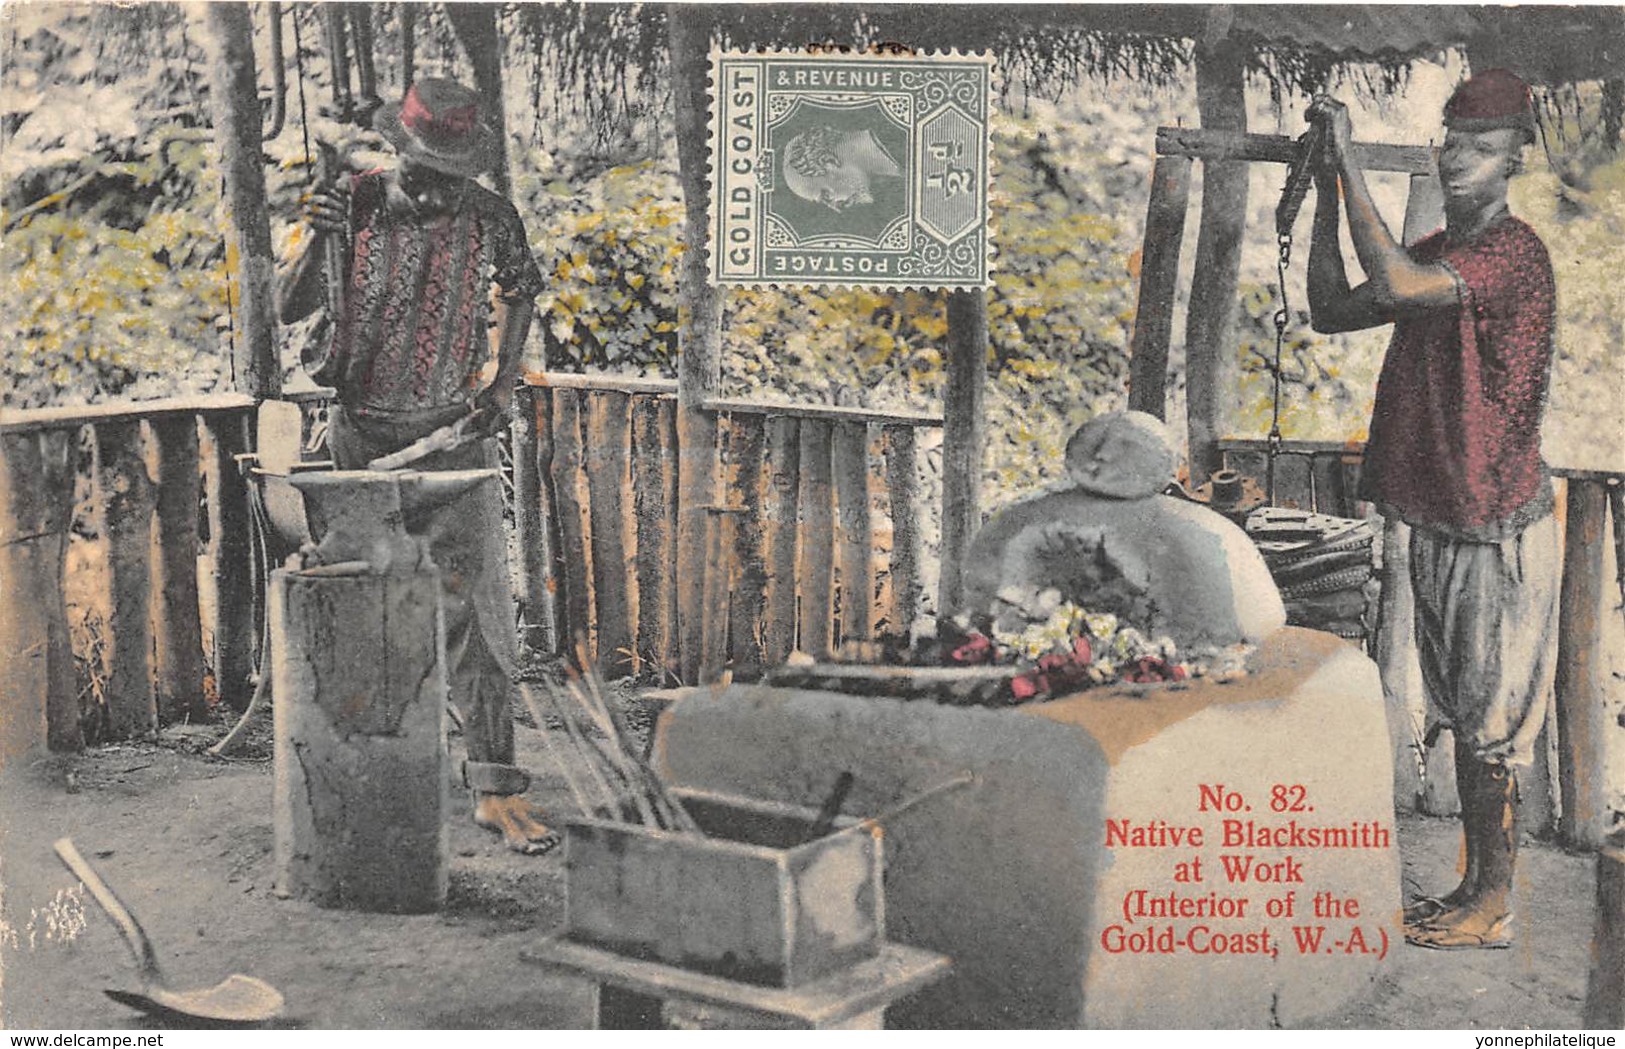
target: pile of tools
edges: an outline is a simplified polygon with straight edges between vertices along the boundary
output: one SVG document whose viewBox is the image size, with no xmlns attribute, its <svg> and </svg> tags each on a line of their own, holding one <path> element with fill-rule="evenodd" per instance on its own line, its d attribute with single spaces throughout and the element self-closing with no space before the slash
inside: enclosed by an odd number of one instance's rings
<svg viewBox="0 0 1625 1049">
<path fill-rule="evenodd" d="M 1375 581 L 1375 532 L 1370 522 L 1277 507 L 1262 507 L 1247 515 L 1245 529 L 1260 550 L 1283 598 L 1289 624 L 1325 631 L 1364 645 L 1369 640 L 1377 585 Z"/>
<path fill-rule="evenodd" d="M 641 752 L 621 711 L 607 700 L 601 679 L 583 657 L 579 664 L 590 668 L 584 672 L 570 669 L 562 682 L 550 680 L 536 686 L 522 682 L 519 687 L 536 725 L 545 728 L 550 720 L 562 724 L 562 733 L 544 731 L 542 735 L 579 809 L 584 816 L 641 825 L 648 828 L 697 834 L 704 833 L 680 802 L 669 791 Z M 563 745 L 555 738 L 563 735 Z M 559 752 L 567 746 L 569 754 Z"/>
</svg>

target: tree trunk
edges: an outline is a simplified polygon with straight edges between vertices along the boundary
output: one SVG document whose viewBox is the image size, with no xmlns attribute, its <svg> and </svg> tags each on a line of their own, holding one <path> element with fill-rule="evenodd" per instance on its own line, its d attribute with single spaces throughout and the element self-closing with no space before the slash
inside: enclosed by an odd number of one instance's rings
<svg viewBox="0 0 1625 1049">
<path fill-rule="evenodd" d="M 680 319 L 678 417 L 679 475 L 677 563 L 678 630 L 681 674 L 686 682 L 697 679 L 702 645 L 701 617 L 695 613 L 703 606 L 706 565 L 706 508 L 716 502 L 717 470 L 715 459 L 716 427 L 714 416 L 699 407 L 704 400 L 714 395 L 719 384 L 720 330 L 720 296 L 717 288 L 709 285 L 705 250 L 708 208 L 707 149 L 709 49 L 712 27 L 711 16 L 701 8 L 687 8 L 668 20 L 670 55 L 674 88 L 679 171 L 685 207 L 684 252 L 679 276 L 678 297 Z"/>
<path fill-rule="evenodd" d="M 399 20 L 401 64 L 402 72 L 401 94 L 414 82 L 415 74 L 416 33 L 417 11 L 413 3 L 397 4 L 397 12 Z"/>
<path fill-rule="evenodd" d="M 348 6 L 351 27 L 355 48 L 355 55 L 360 103 L 358 115 L 369 123 L 373 114 L 382 103 L 377 87 L 374 52 L 374 36 L 372 22 L 372 5 L 368 3 L 353 3 Z"/>
<path fill-rule="evenodd" d="M 281 4 L 276 0 L 271 0 L 266 5 L 269 22 L 269 45 L 271 57 L 272 88 L 270 125 L 264 132 L 264 139 L 269 142 L 281 133 L 286 121 L 286 101 L 287 89 L 282 24 Z"/>
<path fill-rule="evenodd" d="M 233 384 L 240 391 L 256 398 L 277 397 L 282 379 L 274 342 L 275 267 L 272 251 L 261 149 L 262 126 L 256 81 L 251 21 L 246 3 L 217 2 L 207 5 L 207 19 L 216 44 L 211 63 L 211 102 L 216 138 L 222 154 L 232 241 L 238 264 L 236 279 L 237 322 L 232 364 Z"/>
<path fill-rule="evenodd" d="M 1224 406 L 1236 396 L 1238 373 L 1231 358 L 1236 324 L 1238 274 L 1247 209 L 1249 166 L 1246 162 L 1204 161 L 1201 214 L 1186 333 L 1187 371 L 1187 418 L 1189 445 L 1190 484 L 1194 489 L 1222 465 L 1216 443 L 1222 434 Z M 1232 41 L 1198 45 L 1195 62 L 1200 119 L 1202 128 L 1246 131 L 1244 48 Z"/>
<path fill-rule="evenodd" d="M 496 5 L 485 3 L 448 3 L 444 9 L 473 66 L 475 84 L 484 101 L 487 122 L 497 134 L 499 143 L 499 159 L 492 173 L 498 190 L 504 197 L 512 198 L 512 184 L 509 170 L 507 132 L 503 94 L 502 49 L 496 23 Z"/>
<path fill-rule="evenodd" d="M 343 4 L 338 3 L 323 4 L 320 11 L 329 61 L 336 119 L 342 123 L 350 123 L 354 117 L 354 104 L 351 92 L 349 56 Z"/>
<path fill-rule="evenodd" d="M 961 610 L 964 565 L 972 539 L 981 523 L 979 500 L 986 431 L 985 408 L 988 339 L 986 292 L 980 289 L 950 291 L 947 303 L 948 333 L 947 385 L 945 394 L 943 446 L 943 505 L 938 614 L 951 615 Z"/>
</svg>

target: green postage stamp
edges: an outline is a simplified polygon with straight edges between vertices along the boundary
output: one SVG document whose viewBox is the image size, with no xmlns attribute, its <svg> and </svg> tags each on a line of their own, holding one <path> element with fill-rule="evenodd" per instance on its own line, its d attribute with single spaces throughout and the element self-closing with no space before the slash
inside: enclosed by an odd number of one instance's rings
<svg viewBox="0 0 1625 1049">
<path fill-rule="evenodd" d="M 764 52 L 713 54 L 711 274 L 715 282 L 734 284 L 859 285 L 881 287 L 980 287 L 988 285 L 988 128 L 991 58 L 975 54 L 869 55 Z"/>
</svg>

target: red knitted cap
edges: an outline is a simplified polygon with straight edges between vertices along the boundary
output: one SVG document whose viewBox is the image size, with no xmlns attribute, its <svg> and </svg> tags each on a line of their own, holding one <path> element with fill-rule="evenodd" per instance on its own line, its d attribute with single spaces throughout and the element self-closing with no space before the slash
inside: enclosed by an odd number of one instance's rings
<svg viewBox="0 0 1625 1049">
<path fill-rule="evenodd" d="M 1526 142 L 1534 142 L 1536 131 L 1530 89 L 1522 79 L 1505 69 L 1491 69 L 1471 77 L 1459 86 L 1446 104 L 1444 111 L 1444 125 L 1448 128 L 1466 131 L 1481 131 L 1501 129 L 1522 130 Z"/>
</svg>

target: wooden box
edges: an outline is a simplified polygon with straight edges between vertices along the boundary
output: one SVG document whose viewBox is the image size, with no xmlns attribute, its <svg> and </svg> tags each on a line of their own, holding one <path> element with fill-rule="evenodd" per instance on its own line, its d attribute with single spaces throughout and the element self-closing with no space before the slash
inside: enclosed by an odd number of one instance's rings
<svg viewBox="0 0 1625 1049">
<path fill-rule="evenodd" d="M 576 819 L 566 823 L 566 936 L 574 941 L 649 960 L 751 984 L 784 987 L 800 986 L 877 956 L 884 940 L 882 835 L 879 828 L 840 819 L 833 833 L 808 843 L 804 839 L 817 814 L 808 809 L 703 792 L 675 792 L 708 836 L 673 833 L 595 819 Z"/>
</svg>

